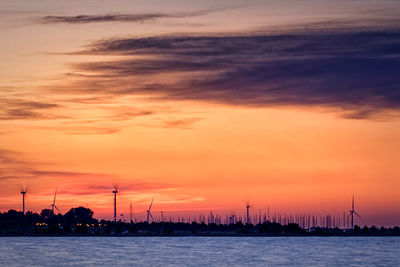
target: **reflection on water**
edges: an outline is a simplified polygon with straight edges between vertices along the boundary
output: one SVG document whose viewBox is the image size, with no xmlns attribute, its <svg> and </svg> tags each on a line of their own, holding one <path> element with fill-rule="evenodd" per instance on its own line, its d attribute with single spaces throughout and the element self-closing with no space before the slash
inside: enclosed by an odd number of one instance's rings
<svg viewBox="0 0 400 267">
<path fill-rule="evenodd" d="M 196 266 L 200 265 L 237 266 L 251 265 L 264 266 L 289 265 L 304 266 L 400 266 L 400 237 L 0 237 L 0 266 L 109 266 L 154 265 L 158 266 L 175 265 Z"/>
</svg>

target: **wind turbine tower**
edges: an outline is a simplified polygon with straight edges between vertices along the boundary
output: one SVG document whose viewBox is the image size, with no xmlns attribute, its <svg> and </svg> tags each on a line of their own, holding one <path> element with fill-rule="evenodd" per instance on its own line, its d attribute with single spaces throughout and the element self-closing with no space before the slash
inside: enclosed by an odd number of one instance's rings
<svg viewBox="0 0 400 267">
<path fill-rule="evenodd" d="M 118 222 L 117 221 L 117 205 L 116 207 L 117 200 L 117 196 L 118 190 L 117 186 L 114 186 L 114 190 L 112 192 L 114 195 L 114 223 Z"/>
<path fill-rule="evenodd" d="M 25 214 L 25 198 L 26 190 L 23 189 L 21 192 L 21 193 L 23 197 L 23 202 L 22 209 L 24 216 Z"/>
<path fill-rule="evenodd" d="M 356 214 L 359 218 L 363 218 L 354 210 L 354 196 L 353 194 L 352 203 L 352 209 L 350 210 L 351 222 L 351 229 L 354 229 L 354 214 Z"/>
<path fill-rule="evenodd" d="M 151 215 L 151 209 L 153 202 L 154 198 L 153 198 L 149 207 L 147 211 L 146 209 L 147 217 L 147 222 L 149 225 L 150 221 L 150 217 L 153 221 L 152 213 Z"/>
<path fill-rule="evenodd" d="M 250 205 L 248 202 L 246 205 L 247 216 L 246 219 L 246 224 L 250 224 L 250 216 L 249 211 Z"/>
<path fill-rule="evenodd" d="M 51 206 L 52 213 L 54 216 L 54 209 L 57 209 L 60 213 L 60 211 L 56 205 L 55 206 L 57 192 L 57 188 L 55 191 L 55 193 L 54 197 L 53 202 L 50 206 Z"/>
</svg>

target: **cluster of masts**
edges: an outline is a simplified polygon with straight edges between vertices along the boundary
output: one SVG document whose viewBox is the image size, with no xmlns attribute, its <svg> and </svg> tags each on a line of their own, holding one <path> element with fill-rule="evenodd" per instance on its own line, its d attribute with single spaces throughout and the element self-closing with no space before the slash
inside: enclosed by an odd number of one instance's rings
<svg viewBox="0 0 400 267">
<path fill-rule="evenodd" d="M 112 192 L 114 195 L 114 221 L 116 224 L 117 220 L 117 202 L 118 186 L 114 186 L 114 190 Z M 154 220 L 154 219 L 151 213 L 151 209 L 153 204 L 154 198 L 153 198 L 148 209 L 146 211 L 147 219 L 147 223 L 150 223 L 150 217 L 153 222 Z M 132 211 L 132 203 L 130 203 L 130 221 L 133 222 Z M 161 216 L 163 220 L 163 214 L 161 210 Z"/>
<path fill-rule="evenodd" d="M 268 207 L 267 211 L 262 214 L 261 210 L 250 217 L 250 203 L 246 203 L 246 213 L 245 217 L 235 215 L 234 213 L 225 216 L 225 221 L 222 217 L 211 212 L 207 215 L 202 214 L 197 217 L 189 218 L 178 217 L 178 222 L 184 222 L 191 223 L 191 222 L 224 224 L 234 224 L 238 222 L 249 224 L 263 223 L 268 221 L 278 223 L 285 225 L 291 223 L 297 223 L 300 227 L 308 229 L 313 227 L 340 228 L 354 228 L 354 215 L 363 218 L 354 210 L 354 197 L 353 195 L 351 209 L 347 217 L 344 211 L 343 213 L 343 217 L 329 214 L 325 216 L 320 216 L 308 213 L 293 215 L 282 215 L 276 212 L 270 216 L 269 207 Z M 112 192 L 114 196 L 114 222 L 117 223 L 117 201 L 118 187 L 114 185 L 114 189 Z M 146 211 L 146 222 L 148 223 L 156 221 L 151 214 L 151 209 L 153 205 L 154 197 Z M 54 215 L 54 210 L 60 211 L 56 205 L 57 189 L 54 195 L 53 202 L 49 205 Z M 21 192 L 22 196 L 22 211 L 25 215 L 25 196 L 27 192 L 24 188 Z M 132 203 L 130 203 L 130 221 L 133 222 Z M 161 210 L 161 215 L 160 222 L 164 222 L 165 220 L 163 212 Z M 171 218 L 170 217 L 169 222 L 176 221 Z"/>
</svg>

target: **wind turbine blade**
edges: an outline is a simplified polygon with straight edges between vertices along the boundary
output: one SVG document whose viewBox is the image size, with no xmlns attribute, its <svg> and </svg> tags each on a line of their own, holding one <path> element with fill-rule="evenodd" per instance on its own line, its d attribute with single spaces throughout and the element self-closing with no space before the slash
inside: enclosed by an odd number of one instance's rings
<svg viewBox="0 0 400 267">
<path fill-rule="evenodd" d="M 153 198 L 149 207 L 149 211 L 150 211 L 153 203 L 154 198 Z"/>
<path fill-rule="evenodd" d="M 55 207 L 54 205 L 55 209 L 57 209 L 61 214 L 61 212 L 56 205 Z"/>
<path fill-rule="evenodd" d="M 149 214 L 152 220 L 154 220 L 152 215 L 149 211 Z"/>
<path fill-rule="evenodd" d="M 20 184 L 20 188 L 21 194 L 23 192 L 27 193 L 28 191 L 28 187 L 29 186 L 25 185 Z"/>
<path fill-rule="evenodd" d="M 355 213 L 359 218 L 363 219 L 358 213 L 354 211 L 354 215 Z"/>
<path fill-rule="evenodd" d="M 53 205 L 55 205 L 56 197 L 57 193 L 57 189 L 56 188 L 53 202 Z"/>
</svg>

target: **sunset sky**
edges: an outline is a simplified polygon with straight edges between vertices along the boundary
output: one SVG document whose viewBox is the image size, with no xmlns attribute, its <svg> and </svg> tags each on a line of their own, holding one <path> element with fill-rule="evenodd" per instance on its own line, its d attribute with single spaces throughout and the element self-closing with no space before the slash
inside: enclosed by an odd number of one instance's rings
<svg viewBox="0 0 400 267">
<path fill-rule="evenodd" d="M 128 215 L 131 201 L 137 219 L 144 219 L 146 209 L 154 196 L 153 216 L 159 217 L 161 209 L 166 216 L 187 216 L 207 212 L 244 214 L 246 201 L 251 203 L 253 213 L 267 210 L 288 214 L 307 212 L 318 214 L 349 212 L 353 193 L 356 201 L 356 211 L 364 218 L 355 220 L 358 225 L 400 225 L 400 1 L 390 0 L 247 0 L 214 1 L 152 0 L 140 1 L 102 0 L 59 1 L 49 0 L 0 0 L 0 211 L 11 209 L 21 210 L 21 187 L 27 187 L 27 209 L 38 212 L 50 205 L 57 188 L 57 205 L 63 213 L 78 205 L 92 208 L 96 218 L 112 219 L 113 213 L 113 185 L 119 185 L 118 213 Z"/>
</svg>

